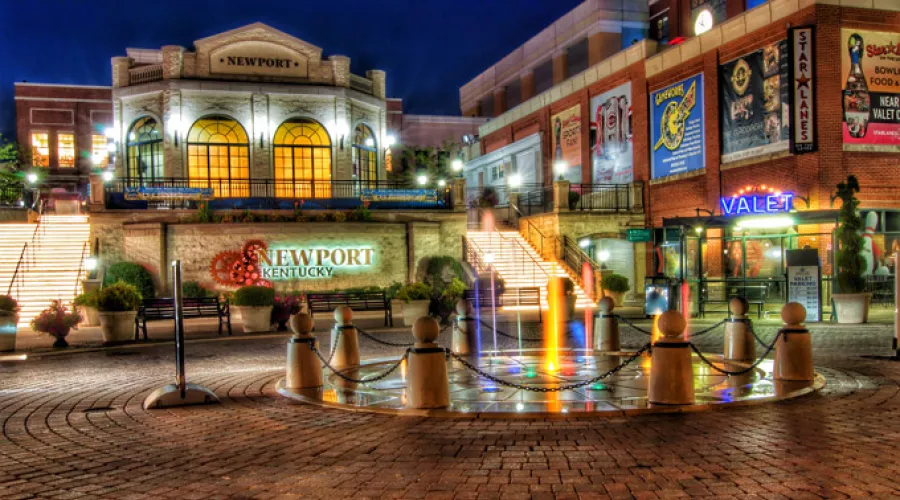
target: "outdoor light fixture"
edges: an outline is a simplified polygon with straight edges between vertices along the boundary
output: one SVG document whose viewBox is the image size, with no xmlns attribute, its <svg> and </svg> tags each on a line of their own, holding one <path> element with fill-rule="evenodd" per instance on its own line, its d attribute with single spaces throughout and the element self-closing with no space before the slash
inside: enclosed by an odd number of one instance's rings
<svg viewBox="0 0 900 500">
<path fill-rule="evenodd" d="M 370 148 L 375 146 L 374 140 L 370 137 L 365 139 L 365 146 Z"/>
<path fill-rule="evenodd" d="M 463 170 L 463 166 L 464 166 L 463 162 L 460 158 L 456 158 L 452 160 L 451 165 L 451 169 L 455 172 L 459 172 Z"/>
<path fill-rule="evenodd" d="M 391 147 L 396 144 L 396 140 L 395 136 L 391 135 L 387 135 L 385 141 L 385 142 L 386 147 Z"/>
<path fill-rule="evenodd" d="M 486 252 L 483 259 L 485 263 L 489 264 L 489 265 L 494 263 L 495 257 L 494 253 L 490 252 L 487 253 Z"/>
<path fill-rule="evenodd" d="M 520 175 L 518 174 L 514 174 L 509 177 L 509 181 L 508 182 L 509 186 L 513 188 L 517 188 L 521 186 L 522 184 L 522 179 Z"/>
<path fill-rule="evenodd" d="M 697 235 L 701 235 L 703 233 L 704 229 L 702 226 L 696 226 L 694 229 L 694 230 Z"/>
<path fill-rule="evenodd" d="M 427 184 L 427 176 L 423 174 L 421 174 L 417 176 L 417 182 L 419 185 L 423 185 Z"/>
<path fill-rule="evenodd" d="M 114 127 L 106 127 L 104 131 L 104 135 L 109 139 L 115 141 L 116 139 L 116 132 Z"/>
<path fill-rule="evenodd" d="M 609 259 L 610 255 L 609 251 L 605 250 L 601 250 L 598 254 L 598 257 L 601 262 L 604 263 Z"/>
<path fill-rule="evenodd" d="M 559 160 L 554 163 L 553 167 L 554 171 L 558 176 L 559 180 L 565 180 L 564 175 L 568 168 L 568 164 L 563 160 Z"/>
<path fill-rule="evenodd" d="M 260 126 L 259 139 L 259 147 L 262 148 L 264 147 L 264 138 L 267 133 L 267 129 L 265 124 L 261 124 Z"/>
<path fill-rule="evenodd" d="M 590 246 L 590 240 L 588 239 L 583 239 L 579 242 L 579 246 L 582 248 L 586 248 Z"/>
<path fill-rule="evenodd" d="M 440 179 L 437 184 L 441 187 L 445 187 L 446 186 L 446 182 L 444 179 Z"/>
<path fill-rule="evenodd" d="M 784 214 L 783 216 L 755 217 L 744 218 L 740 219 L 740 227 L 752 229 L 771 228 L 782 228 L 794 226 L 795 222 L 793 218 Z"/>
<path fill-rule="evenodd" d="M 115 153 L 117 148 L 116 147 L 116 143 L 111 141 L 112 142 L 108 142 L 107 147 L 107 151 L 110 153 Z"/>
<path fill-rule="evenodd" d="M 114 176 L 113 172 L 110 170 L 106 170 L 102 172 L 102 178 L 104 182 L 108 182 L 113 180 Z"/>
<path fill-rule="evenodd" d="M 343 150 L 344 148 L 344 140 L 347 135 L 349 135 L 349 126 L 345 120 L 338 120 L 335 124 L 335 135 L 339 136 L 339 141 L 340 149 Z"/>
<path fill-rule="evenodd" d="M 168 120 L 167 124 L 173 135 L 174 142 L 174 146 L 178 148 L 179 142 L 179 136 L 181 129 L 181 121 L 180 117 L 176 116 L 171 116 Z"/>
<path fill-rule="evenodd" d="M 84 268 L 89 272 L 96 270 L 98 265 L 98 261 L 96 257 L 89 257 L 84 260 Z"/>
<path fill-rule="evenodd" d="M 26 178 L 29 183 L 33 184 L 37 182 L 38 180 L 38 175 L 35 173 L 31 172 L 26 175 Z"/>
</svg>

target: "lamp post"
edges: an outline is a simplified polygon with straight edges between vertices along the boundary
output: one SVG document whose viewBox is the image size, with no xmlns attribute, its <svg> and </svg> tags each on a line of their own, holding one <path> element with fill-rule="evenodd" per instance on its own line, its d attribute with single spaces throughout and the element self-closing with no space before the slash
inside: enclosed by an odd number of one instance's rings
<svg viewBox="0 0 900 500">
<path fill-rule="evenodd" d="M 488 264 L 489 268 L 491 283 L 491 287 L 490 291 L 491 295 L 492 315 L 493 339 L 493 343 L 494 347 L 493 352 L 496 357 L 497 351 L 497 340 L 496 317 L 496 296 L 494 272 L 494 268 L 493 264 L 495 259 L 495 255 L 489 252 L 484 255 L 484 261 Z"/>
</svg>

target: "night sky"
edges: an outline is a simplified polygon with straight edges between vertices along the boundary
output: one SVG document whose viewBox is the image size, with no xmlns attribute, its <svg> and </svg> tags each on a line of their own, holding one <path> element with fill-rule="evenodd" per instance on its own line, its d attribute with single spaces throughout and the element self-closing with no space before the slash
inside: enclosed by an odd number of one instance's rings
<svg viewBox="0 0 900 500">
<path fill-rule="evenodd" d="M 351 57 L 353 73 L 362 74 L 369 69 L 386 70 L 388 96 L 403 98 L 406 113 L 427 114 L 459 114 L 458 88 L 577 5 L 582 0 L 323 0 L 244 1 L 158 0 L 139 2 L 113 0 L 0 0 L 0 133 L 11 139 L 14 135 L 13 83 L 25 80 L 29 82 L 110 85 L 110 57 L 124 55 L 126 47 L 155 48 L 174 43 L 193 50 L 192 41 L 258 21 L 323 48 L 323 58 L 337 53 Z"/>
</svg>

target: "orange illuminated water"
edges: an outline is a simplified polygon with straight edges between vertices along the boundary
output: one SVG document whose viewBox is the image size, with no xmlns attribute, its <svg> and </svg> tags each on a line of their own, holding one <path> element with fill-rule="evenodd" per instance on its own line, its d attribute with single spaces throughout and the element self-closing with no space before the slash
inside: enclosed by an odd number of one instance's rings
<svg viewBox="0 0 900 500">
<path fill-rule="evenodd" d="M 594 279 L 592 267 L 587 261 L 582 265 L 582 281 L 584 285 L 584 289 L 586 294 L 590 300 L 589 306 L 585 308 L 584 315 L 584 322 L 585 338 L 584 349 L 593 349 L 593 315 L 592 306 L 595 300 L 594 293 Z"/>
<path fill-rule="evenodd" d="M 560 367 L 559 354 L 561 331 L 564 319 L 563 308 L 565 308 L 561 281 L 556 275 L 556 268 L 553 264 L 551 277 L 548 280 L 547 288 L 548 290 L 548 319 L 545 323 L 544 327 L 545 331 L 545 352 L 547 371 L 554 372 Z"/>
<path fill-rule="evenodd" d="M 683 336 L 685 341 L 689 341 L 690 339 L 689 328 L 691 312 L 690 293 L 690 287 L 687 281 L 686 281 L 681 284 L 682 304 L 683 302 L 682 312 L 686 325 Z"/>
</svg>

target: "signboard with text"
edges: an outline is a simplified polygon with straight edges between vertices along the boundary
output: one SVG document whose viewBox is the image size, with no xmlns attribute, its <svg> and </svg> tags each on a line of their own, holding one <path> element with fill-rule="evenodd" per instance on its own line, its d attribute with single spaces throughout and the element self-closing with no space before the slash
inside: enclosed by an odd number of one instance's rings
<svg viewBox="0 0 900 500">
<path fill-rule="evenodd" d="M 787 41 L 781 41 L 766 46 L 720 66 L 719 75 L 720 88 L 721 160 L 725 163 L 788 150 L 790 118 Z"/>
<path fill-rule="evenodd" d="M 650 94 L 651 160 L 652 178 L 656 179 L 702 169 L 705 165 L 704 108 L 703 93 L 703 75 L 697 75 L 655 91 Z"/>
<path fill-rule="evenodd" d="M 551 145 L 553 152 L 552 164 L 555 170 L 555 165 L 562 161 L 567 167 L 563 177 L 573 183 L 582 183 L 581 134 L 581 105 L 577 105 L 551 116 L 552 140 Z M 554 171 L 554 178 L 558 177 L 558 173 Z"/>
<path fill-rule="evenodd" d="M 807 315 L 807 322 L 816 322 L 821 320 L 819 282 L 819 270 L 818 266 L 792 266 L 788 268 L 788 284 L 790 301 L 800 303 L 806 309 Z"/>
<path fill-rule="evenodd" d="M 308 62 L 306 57 L 285 46 L 273 43 L 261 41 L 243 41 L 226 45 L 213 51 L 210 55 L 209 62 L 209 71 L 213 74 L 232 74 L 255 75 L 287 77 L 306 77 L 308 73 Z"/>
<path fill-rule="evenodd" d="M 619 184 L 627 184 L 633 182 L 633 146 L 631 124 L 632 100 L 631 81 L 593 97 L 591 101 L 591 127 L 590 134 L 592 169 L 592 183 Z"/>
<path fill-rule="evenodd" d="M 843 141 L 845 145 L 863 145 L 880 147 L 889 146 L 888 150 L 895 151 L 900 144 L 900 33 L 893 33 L 843 28 L 841 32 L 841 72 L 843 95 Z"/>
<path fill-rule="evenodd" d="M 792 153 L 797 154 L 809 153 L 817 150 L 817 144 L 815 120 L 815 65 L 814 61 L 815 29 L 812 25 L 789 29 L 788 41 L 790 52 L 789 60 L 790 100 L 791 117 L 790 122 L 790 141 Z"/>
</svg>

